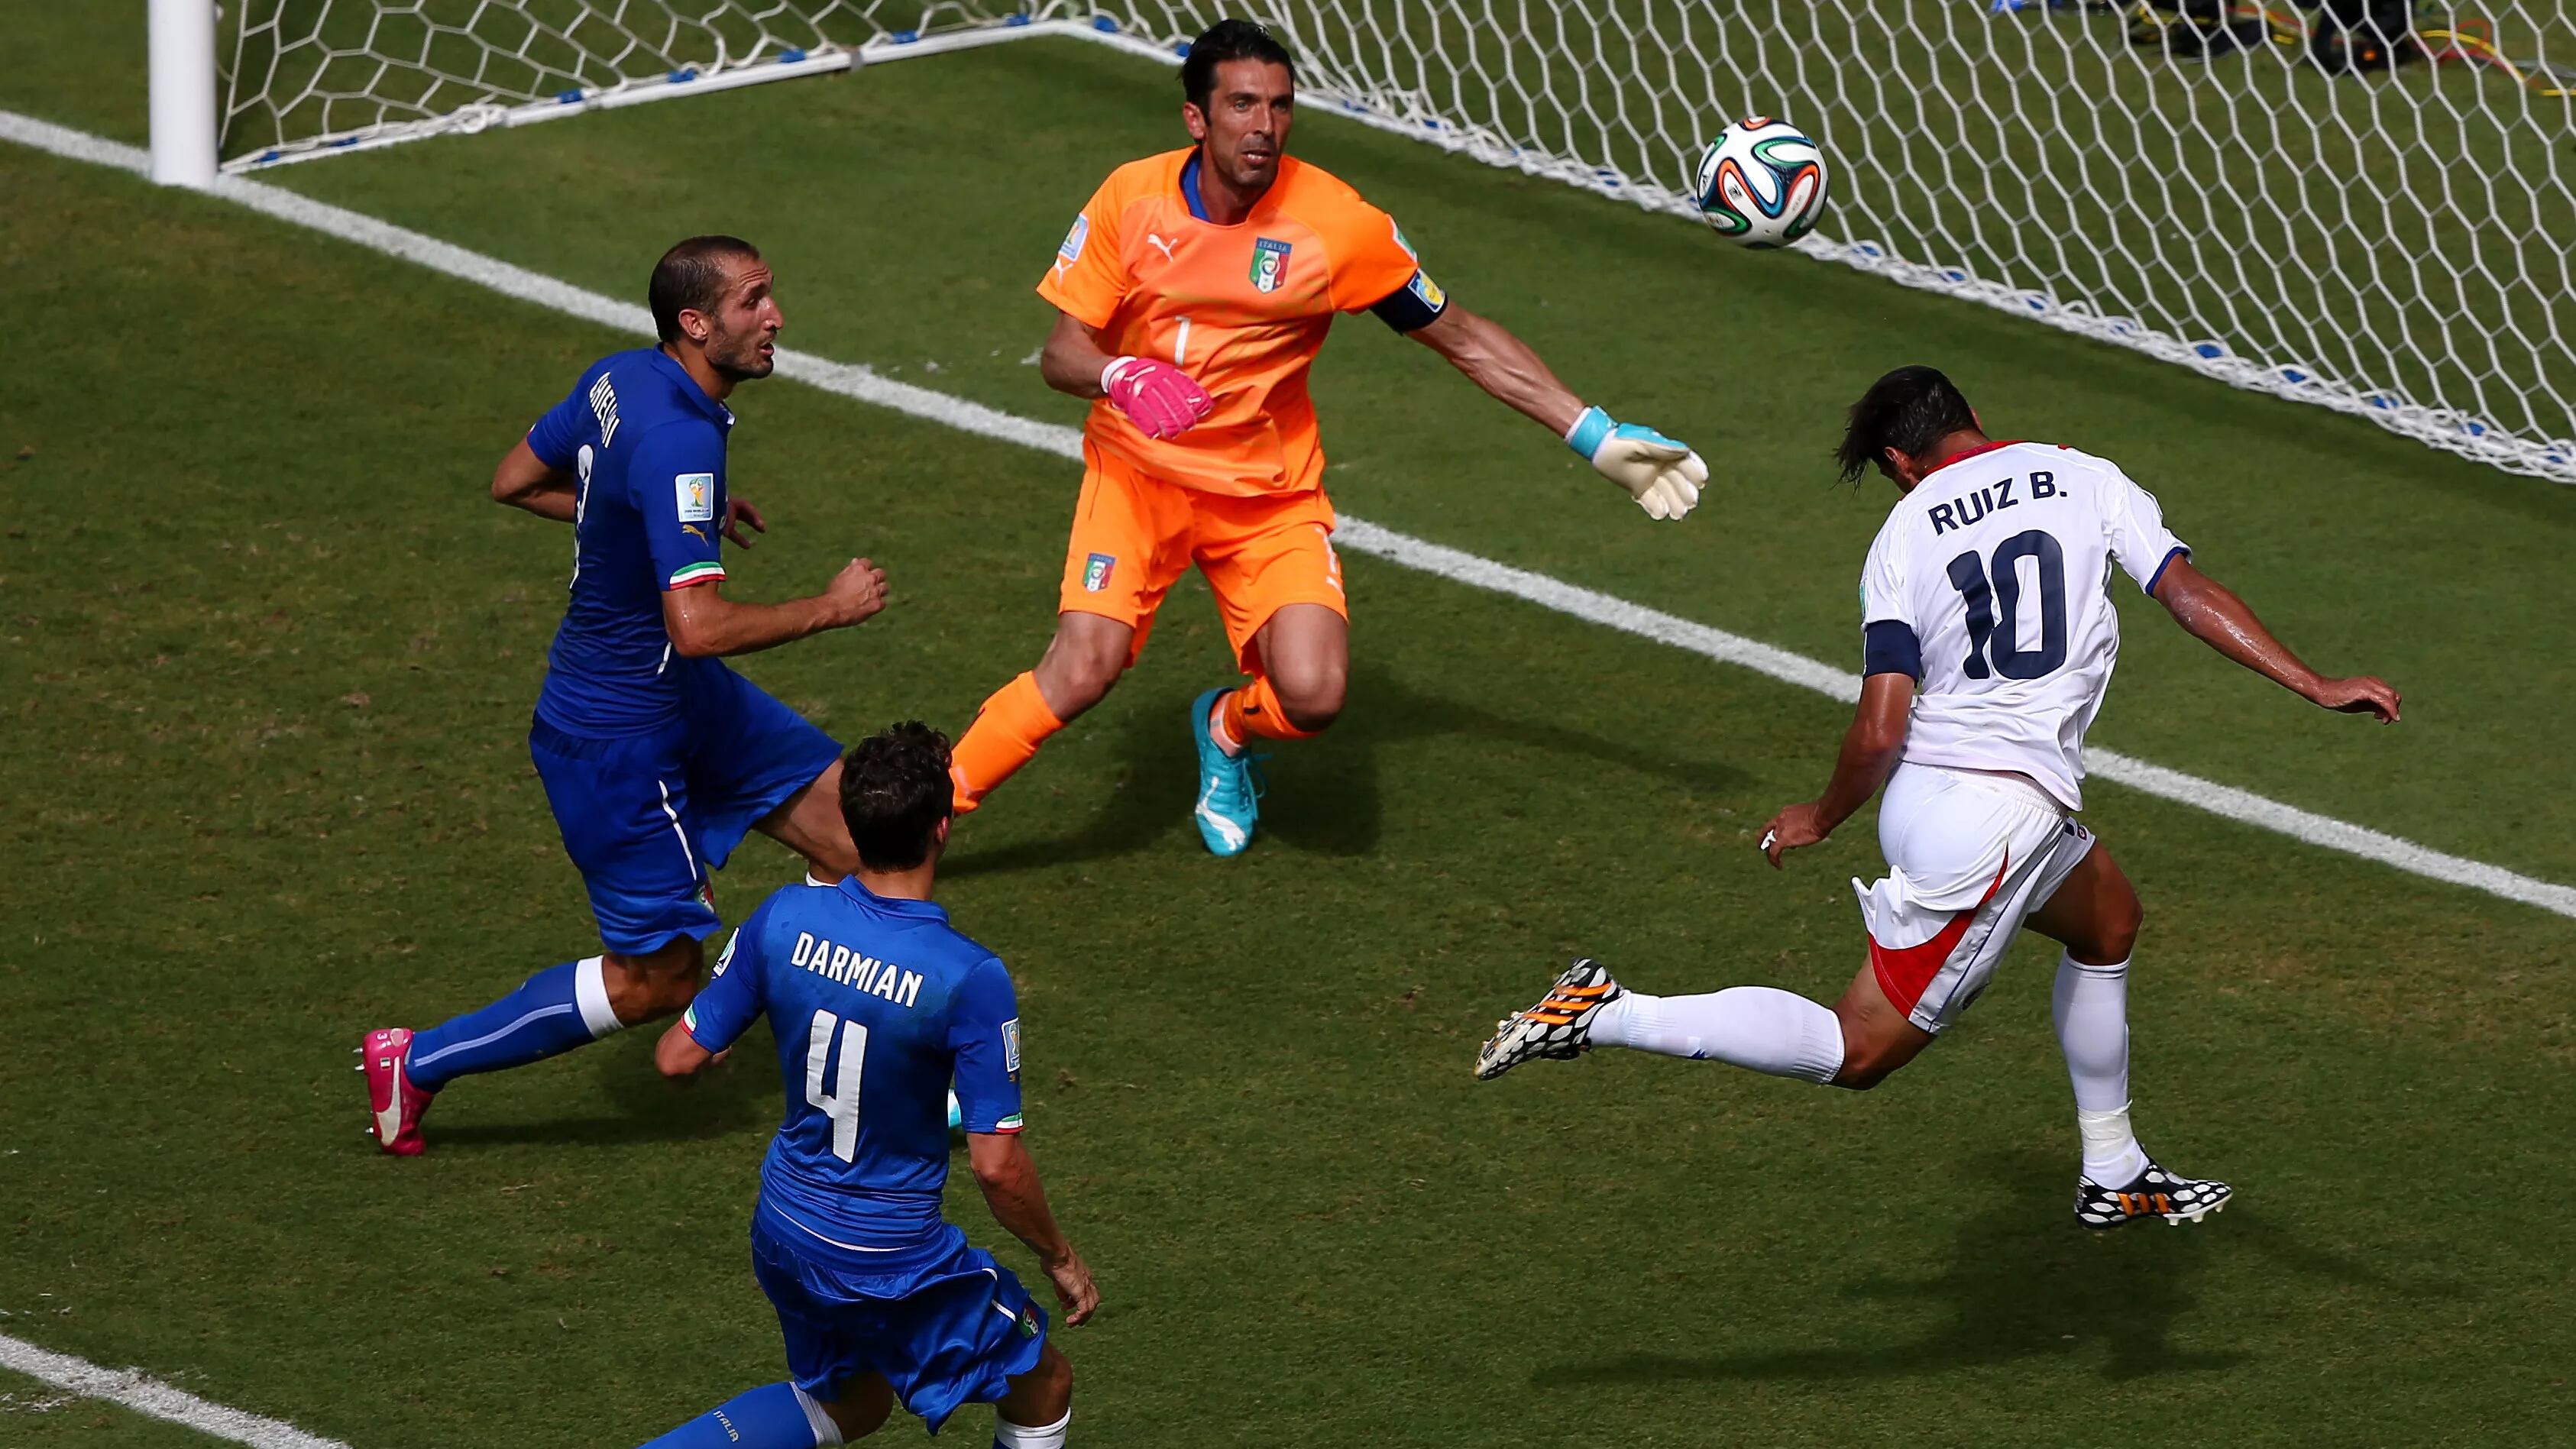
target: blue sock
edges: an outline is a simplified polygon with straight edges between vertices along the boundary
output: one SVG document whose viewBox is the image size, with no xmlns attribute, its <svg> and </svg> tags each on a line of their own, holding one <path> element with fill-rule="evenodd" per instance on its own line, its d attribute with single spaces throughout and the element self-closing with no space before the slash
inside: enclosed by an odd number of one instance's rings
<svg viewBox="0 0 2576 1449">
<path fill-rule="evenodd" d="M 821 1439 L 792 1383 L 782 1382 L 751 1390 L 649 1442 L 642 1449 L 815 1449 Z"/>
<path fill-rule="evenodd" d="M 454 1077 L 520 1066 L 568 1051 L 617 1029 L 618 1023 L 607 1002 L 599 957 L 551 967 L 532 976 L 513 992 L 490 1005 L 415 1034 L 405 1073 L 417 1088 L 435 1092 Z"/>
</svg>

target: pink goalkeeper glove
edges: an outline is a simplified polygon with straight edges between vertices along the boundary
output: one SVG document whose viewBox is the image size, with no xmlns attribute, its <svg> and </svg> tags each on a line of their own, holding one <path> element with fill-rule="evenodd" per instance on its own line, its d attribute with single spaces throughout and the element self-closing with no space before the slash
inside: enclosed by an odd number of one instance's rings
<svg viewBox="0 0 2576 1449">
<path fill-rule="evenodd" d="M 1124 355 L 1111 361 L 1101 374 L 1101 384 L 1109 399 L 1145 433 L 1161 441 L 1175 437 L 1206 417 L 1213 410 L 1213 400 L 1201 386 L 1175 366 L 1154 359 Z"/>
</svg>

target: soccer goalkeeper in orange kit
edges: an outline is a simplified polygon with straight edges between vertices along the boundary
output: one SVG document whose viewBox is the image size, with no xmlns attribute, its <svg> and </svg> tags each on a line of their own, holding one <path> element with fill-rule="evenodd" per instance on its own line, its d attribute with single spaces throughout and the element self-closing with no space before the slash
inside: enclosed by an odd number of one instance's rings
<svg viewBox="0 0 2576 1449">
<path fill-rule="evenodd" d="M 1037 291 L 1061 312 L 1040 359 L 1049 386 L 1094 401 L 1085 429 L 1085 470 L 1062 581 L 1058 630 L 1039 663 L 988 698 L 953 753 L 957 808 L 970 811 L 1066 723 L 1097 703 L 1141 653 L 1164 595 L 1194 562 L 1208 579 L 1247 684 L 1202 693 L 1188 711 L 1200 771 L 1194 814 L 1205 844 L 1220 857 L 1239 854 L 1253 837 L 1260 789 L 1247 748 L 1253 737 L 1304 739 L 1328 727 L 1342 709 L 1348 672 L 1347 611 L 1307 374 L 1336 313 L 1367 311 L 1439 353 L 1493 397 L 1552 430 L 1657 519 L 1680 519 L 1696 502 L 1706 465 L 1685 445 L 1585 405 L 1506 329 L 1452 304 L 1423 271 L 1398 227 L 1341 181 L 1284 155 L 1293 115 L 1295 73 L 1288 52 L 1259 24 L 1225 19 L 1194 41 L 1181 72 L 1191 146 L 1116 169 L 1079 214 Z"/>
</svg>

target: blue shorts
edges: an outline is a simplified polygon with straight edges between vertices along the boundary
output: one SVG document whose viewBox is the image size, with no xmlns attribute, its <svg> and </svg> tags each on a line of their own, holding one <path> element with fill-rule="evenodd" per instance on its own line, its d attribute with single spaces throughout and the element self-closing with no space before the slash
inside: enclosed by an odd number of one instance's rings
<svg viewBox="0 0 2576 1449">
<path fill-rule="evenodd" d="M 533 721 L 528 744 L 568 854 L 582 874 L 604 946 L 620 954 L 644 954 L 683 936 L 702 940 L 720 928 L 708 879 L 756 822 L 823 773 L 841 754 L 833 738 L 719 662 L 696 664 L 682 718 L 654 732 L 594 738 L 568 733 L 540 719 Z"/>
<path fill-rule="evenodd" d="M 922 1418 L 932 1434 L 962 1404 L 999 1401 L 1008 1391 L 1009 1379 L 1034 1369 L 1043 1350 L 1049 1320 L 1010 1271 L 959 1237 L 953 1252 L 904 1273 L 852 1274 L 799 1255 L 756 1214 L 751 1237 L 755 1276 L 778 1314 L 791 1373 L 799 1387 L 823 1399 L 839 1399 L 844 1382 L 870 1372 L 882 1375 L 906 1410 Z"/>
</svg>

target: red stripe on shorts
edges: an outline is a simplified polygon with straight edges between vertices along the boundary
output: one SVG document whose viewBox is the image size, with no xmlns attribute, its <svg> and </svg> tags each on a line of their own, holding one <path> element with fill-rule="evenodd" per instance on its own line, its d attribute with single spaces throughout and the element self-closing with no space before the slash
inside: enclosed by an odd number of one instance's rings
<svg viewBox="0 0 2576 1449">
<path fill-rule="evenodd" d="M 1977 906 L 1959 913 L 1933 939 L 1912 947 L 1890 948 L 1870 938 L 1869 961 L 1883 992 L 1900 1013 L 1910 1015 L 1933 979 L 1937 976 L 1979 912 L 1994 898 L 2010 866 L 2008 848 L 2003 865 Z"/>
</svg>

